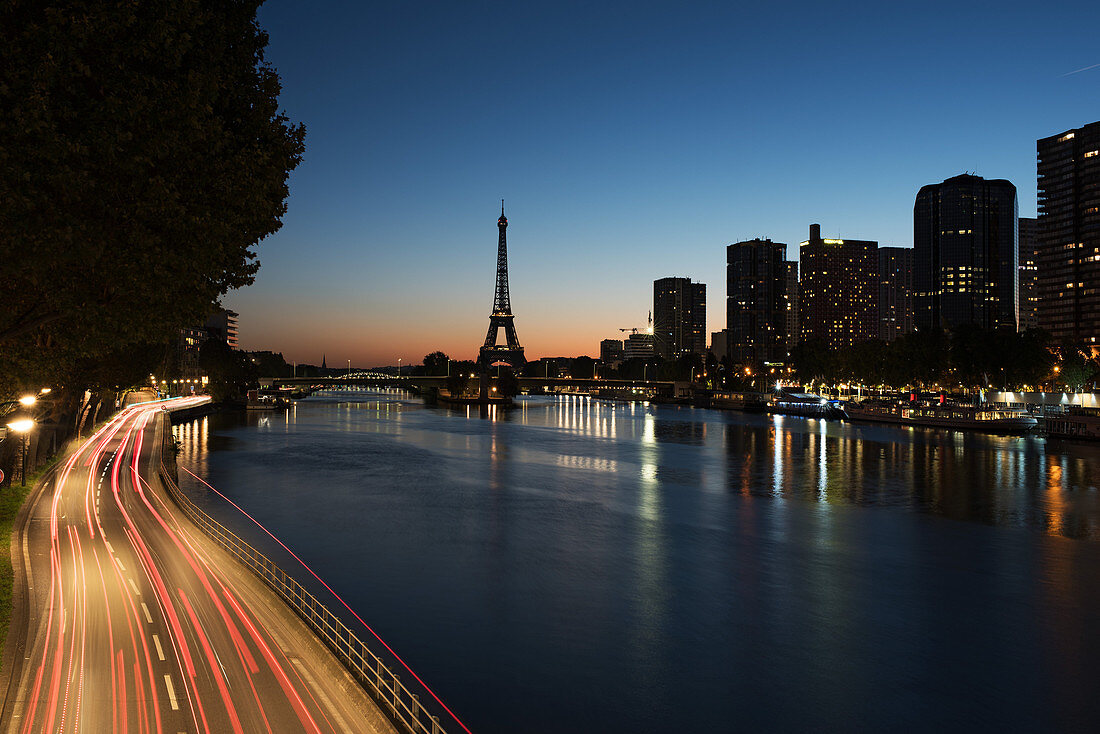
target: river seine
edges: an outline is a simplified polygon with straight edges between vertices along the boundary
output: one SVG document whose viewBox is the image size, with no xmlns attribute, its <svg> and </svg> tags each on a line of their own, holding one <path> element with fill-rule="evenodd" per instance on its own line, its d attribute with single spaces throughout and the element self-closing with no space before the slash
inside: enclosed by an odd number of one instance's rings
<svg viewBox="0 0 1100 734">
<path fill-rule="evenodd" d="M 656 732 L 962 730 L 1067 731 L 1095 727 L 1100 707 L 1100 445 L 661 406 L 597 402 L 584 397 L 530 398 L 513 411 L 489 413 L 429 407 L 399 391 L 316 395 L 284 411 L 217 415 L 176 426 L 181 465 L 204 477 L 281 538 L 338 591 L 477 734 L 505 732 Z M 272 546 L 228 505 L 182 472 L 181 485 L 199 504 L 266 550 Z"/>
</svg>

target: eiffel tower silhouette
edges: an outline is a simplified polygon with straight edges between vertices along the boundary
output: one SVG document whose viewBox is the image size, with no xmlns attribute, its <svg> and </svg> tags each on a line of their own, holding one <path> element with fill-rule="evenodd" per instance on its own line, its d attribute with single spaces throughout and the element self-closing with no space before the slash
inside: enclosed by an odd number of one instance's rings
<svg viewBox="0 0 1100 734">
<path fill-rule="evenodd" d="M 502 199 L 501 215 L 497 222 L 499 232 L 495 295 L 486 338 L 479 355 L 479 366 L 483 375 L 487 375 L 491 366 L 496 363 L 503 362 L 515 369 L 521 368 L 527 363 L 517 335 L 510 306 L 507 253 L 506 230 L 508 221 L 504 214 L 504 200 Z M 503 328 L 507 344 L 498 345 L 499 331 Z"/>
</svg>

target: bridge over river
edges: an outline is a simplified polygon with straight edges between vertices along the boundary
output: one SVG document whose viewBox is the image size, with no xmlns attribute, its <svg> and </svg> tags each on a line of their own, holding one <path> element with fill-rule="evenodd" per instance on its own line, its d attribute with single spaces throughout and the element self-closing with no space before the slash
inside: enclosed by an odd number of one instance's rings
<svg viewBox="0 0 1100 734">
<path fill-rule="evenodd" d="M 517 377 L 521 392 L 585 392 L 594 394 L 603 391 L 617 392 L 642 391 L 650 395 L 669 398 L 687 396 L 691 384 L 687 381 L 632 380 L 564 377 Z M 333 389 L 345 387 L 404 387 L 416 390 L 445 389 L 447 376 L 399 376 L 367 371 L 353 371 L 345 375 L 325 377 L 266 377 L 259 380 L 261 387 L 267 388 L 290 387 Z M 490 384 L 494 384 L 496 377 L 490 377 Z"/>
</svg>

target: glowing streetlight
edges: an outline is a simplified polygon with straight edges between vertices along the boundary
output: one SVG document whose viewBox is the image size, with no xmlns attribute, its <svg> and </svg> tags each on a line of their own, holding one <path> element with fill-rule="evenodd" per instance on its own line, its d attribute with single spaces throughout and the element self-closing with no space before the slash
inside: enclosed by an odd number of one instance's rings
<svg viewBox="0 0 1100 734">
<path fill-rule="evenodd" d="M 34 420 L 29 418 L 13 420 L 7 424 L 11 430 L 22 435 L 22 455 L 21 484 L 22 488 L 26 486 L 25 475 L 26 473 L 27 433 L 32 430 L 35 424 Z"/>
<path fill-rule="evenodd" d="M 47 387 L 41 389 L 39 394 L 42 395 L 49 394 L 52 390 L 51 388 Z"/>
<path fill-rule="evenodd" d="M 33 395 L 27 395 L 19 398 L 18 402 L 24 406 L 28 407 L 36 403 L 37 397 Z"/>
</svg>

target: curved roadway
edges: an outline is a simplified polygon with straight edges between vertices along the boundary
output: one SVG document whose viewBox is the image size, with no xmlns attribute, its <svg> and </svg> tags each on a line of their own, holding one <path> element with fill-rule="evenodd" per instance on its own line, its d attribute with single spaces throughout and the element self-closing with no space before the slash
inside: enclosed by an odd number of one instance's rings
<svg viewBox="0 0 1100 734">
<path fill-rule="evenodd" d="M 184 519 L 167 497 L 154 470 L 164 428 L 156 414 L 164 407 L 179 409 L 195 405 L 191 397 L 166 404 L 135 405 L 123 411 L 57 467 L 33 499 L 23 530 L 12 539 L 16 573 L 25 572 L 25 625 L 13 625 L 8 646 L 10 684 L 0 729 L 7 732 L 190 732 L 251 734 L 255 732 L 394 732 L 364 692 L 300 620 L 260 582 Z"/>
</svg>

